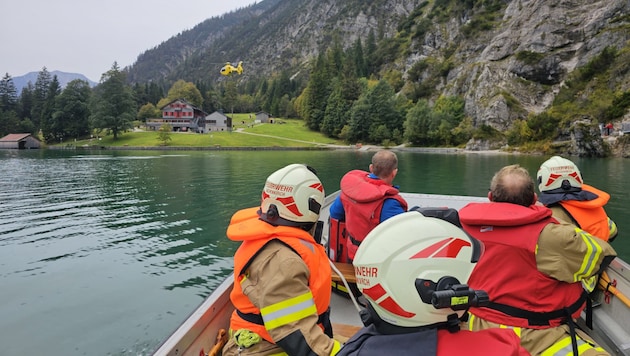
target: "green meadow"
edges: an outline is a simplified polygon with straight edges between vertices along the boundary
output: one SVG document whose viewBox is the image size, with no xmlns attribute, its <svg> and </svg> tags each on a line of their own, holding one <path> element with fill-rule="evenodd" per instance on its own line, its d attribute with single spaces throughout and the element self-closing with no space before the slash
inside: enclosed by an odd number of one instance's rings
<svg viewBox="0 0 630 356">
<path fill-rule="evenodd" d="M 233 132 L 211 132 L 202 134 L 182 132 L 173 132 L 169 134 L 170 140 L 165 144 L 158 139 L 158 132 L 138 130 L 120 133 L 115 141 L 110 133 L 98 139 L 93 139 L 74 141 L 67 141 L 61 144 L 79 146 L 90 145 L 111 146 L 148 147 L 158 146 L 187 147 L 310 147 L 325 145 L 346 145 L 343 141 L 330 138 L 320 133 L 309 130 L 300 119 L 278 119 L 273 123 L 263 123 L 255 124 L 248 114 L 234 114 L 233 126 Z"/>
</svg>

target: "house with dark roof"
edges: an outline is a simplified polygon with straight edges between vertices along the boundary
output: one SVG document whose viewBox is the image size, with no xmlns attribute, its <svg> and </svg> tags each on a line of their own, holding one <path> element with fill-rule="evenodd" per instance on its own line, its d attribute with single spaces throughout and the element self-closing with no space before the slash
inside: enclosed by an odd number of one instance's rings
<svg viewBox="0 0 630 356">
<path fill-rule="evenodd" d="M 205 132 L 220 131 L 232 131 L 232 118 L 225 115 L 222 112 L 216 111 L 211 114 L 205 117 Z"/>
<path fill-rule="evenodd" d="M 183 99 L 177 99 L 161 107 L 162 115 L 162 119 L 152 118 L 148 118 L 146 121 L 146 126 L 147 130 L 159 130 L 162 125 L 169 124 L 173 131 L 190 132 L 204 132 L 205 120 L 207 113 Z"/>
<path fill-rule="evenodd" d="M 38 139 L 34 137 L 29 133 L 20 133 L 18 134 L 9 134 L 1 138 L 0 139 L 0 148 L 9 149 L 28 149 L 39 148 L 41 147 L 41 143 Z"/>
<path fill-rule="evenodd" d="M 255 118 L 256 122 L 263 123 L 273 123 L 273 119 L 269 113 L 262 111 L 255 113 Z"/>
</svg>

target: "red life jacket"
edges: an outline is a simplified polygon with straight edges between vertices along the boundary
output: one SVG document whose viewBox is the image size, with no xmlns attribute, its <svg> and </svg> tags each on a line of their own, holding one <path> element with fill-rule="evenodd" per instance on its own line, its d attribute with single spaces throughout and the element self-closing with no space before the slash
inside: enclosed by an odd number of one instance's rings
<svg viewBox="0 0 630 356">
<path fill-rule="evenodd" d="M 375 179 L 369 178 L 369 172 L 358 170 L 353 170 L 344 175 L 340 183 L 341 191 L 341 200 L 345 212 L 346 228 L 349 236 L 346 244 L 349 258 L 353 259 L 360 244 L 371 230 L 379 224 L 383 204 L 386 199 L 396 199 L 401 205 L 405 212 L 407 209 L 407 203 L 400 195 L 398 189 L 379 179 Z"/>
<path fill-rule="evenodd" d="M 485 355 L 490 356 L 494 355 L 509 356 L 525 356 L 530 354 L 526 349 L 520 346 L 520 338 L 510 329 L 491 328 L 474 332 L 463 330 L 453 333 L 446 330 L 439 330 L 438 335 L 437 356 L 464 355 L 471 356 L 480 355 Z"/>
<path fill-rule="evenodd" d="M 241 210 L 235 213 L 227 230 L 227 235 L 230 240 L 243 242 L 234 255 L 234 270 L 235 282 L 230 297 L 235 308 L 230 321 L 230 328 L 234 330 L 247 329 L 257 333 L 266 340 L 275 344 L 262 322 L 260 310 L 255 306 L 243 292 L 240 283 L 248 266 L 259 250 L 272 240 L 278 240 L 293 249 L 304 260 L 310 272 L 308 284 L 313 296 L 317 311 L 320 318 L 320 326 L 323 330 L 325 325 L 330 325 L 328 310 L 331 296 L 331 270 L 328 258 L 323 246 L 315 242 L 312 236 L 307 232 L 296 227 L 274 226 L 258 219 L 258 207 Z"/>
<path fill-rule="evenodd" d="M 341 221 L 335 218 L 329 217 L 329 239 L 327 247 L 327 250 L 330 260 L 336 262 L 349 263 L 347 247 L 348 241 L 345 221 Z"/>
<path fill-rule="evenodd" d="M 598 198 L 588 201 L 582 201 L 572 200 L 560 201 L 559 203 L 571 216 L 576 222 L 581 229 L 607 242 L 610 236 L 610 228 L 608 222 L 608 217 L 603 207 L 610 200 L 610 195 L 607 193 L 591 186 L 583 184 L 582 189 L 596 194 Z"/>
<path fill-rule="evenodd" d="M 471 313 L 488 321 L 506 325 L 537 329 L 554 327 L 566 322 L 568 316 L 563 310 L 566 306 L 573 318 L 577 318 L 586 304 L 581 283 L 568 283 L 559 281 L 538 271 L 535 254 L 538 238 L 543 228 L 550 223 L 558 223 L 551 216 L 551 210 L 543 206 L 535 205 L 524 207 L 514 204 L 489 202 L 491 203 L 470 203 L 459 211 L 463 230 L 484 243 L 485 250 L 467 282 L 471 288 L 487 291 L 491 301 L 490 307 L 474 307 L 469 309 Z"/>
</svg>

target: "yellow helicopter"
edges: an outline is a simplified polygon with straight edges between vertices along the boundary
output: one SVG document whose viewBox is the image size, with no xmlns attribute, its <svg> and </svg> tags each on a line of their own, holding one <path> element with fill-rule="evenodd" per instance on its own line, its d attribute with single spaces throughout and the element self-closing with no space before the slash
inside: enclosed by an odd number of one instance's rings
<svg viewBox="0 0 630 356">
<path fill-rule="evenodd" d="M 236 73 L 240 75 L 243 72 L 242 61 L 239 61 L 237 66 L 233 66 L 230 62 L 228 62 L 221 68 L 220 73 L 225 76 L 228 76 L 232 74 Z"/>
</svg>

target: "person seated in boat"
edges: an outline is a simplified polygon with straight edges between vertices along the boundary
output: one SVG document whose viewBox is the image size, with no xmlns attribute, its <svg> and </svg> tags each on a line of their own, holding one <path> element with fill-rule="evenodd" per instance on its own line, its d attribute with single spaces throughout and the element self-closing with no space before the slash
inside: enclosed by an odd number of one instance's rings
<svg viewBox="0 0 630 356">
<path fill-rule="evenodd" d="M 539 201 L 552 210 L 554 218 L 572 223 L 596 237 L 611 242 L 617 235 L 618 231 L 616 225 L 607 214 L 604 208 L 610 198 L 610 194 L 584 183 L 580 170 L 571 160 L 557 156 L 553 156 L 541 165 L 537 174 L 538 187 L 540 192 Z"/>
<path fill-rule="evenodd" d="M 557 156 L 553 156 L 542 164 L 537 173 L 537 181 L 540 194 L 538 200 L 543 204 L 551 209 L 554 218 L 574 224 L 592 235 L 605 241 L 612 242 L 619 232 L 613 220 L 608 216 L 604 208 L 610 198 L 609 194 L 589 185 L 585 184 L 579 169 L 571 160 Z M 592 292 L 597 285 L 599 276 L 597 275 L 581 283 L 588 292 Z"/>
<path fill-rule="evenodd" d="M 368 172 L 360 170 L 352 170 L 343 176 L 340 183 L 341 193 L 332 204 L 329 210 L 331 219 L 345 222 L 345 227 L 347 234 L 344 242 L 340 243 L 346 247 L 343 256 L 337 256 L 336 261 L 347 262 L 351 263 L 360 244 L 368 233 L 380 223 L 396 215 L 407 211 L 408 207 L 407 203 L 399 193 L 399 189 L 393 183 L 398 171 L 398 159 L 394 152 L 387 150 L 380 150 L 374 154 Z"/>
<path fill-rule="evenodd" d="M 484 243 L 485 251 L 468 281 L 471 288 L 486 290 L 491 301 L 487 307 L 470 307 L 469 330 L 481 330 L 492 327 L 512 328 L 521 339 L 521 344 L 533 355 L 566 355 L 572 352 L 576 355 L 608 355 L 584 333 L 576 328 L 574 323 L 586 306 L 587 294 L 580 283 L 604 270 L 616 255 L 615 250 L 607 243 L 570 223 L 555 219 L 550 209 L 537 202 L 534 182 L 527 170 L 517 165 L 509 165 L 499 170 L 492 178 L 488 195 L 489 201 L 484 203 L 474 202 L 466 205 L 458 211 L 463 230 Z"/>
<path fill-rule="evenodd" d="M 335 355 L 342 345 L 333 336 L 329 313 L 331 293 L 331 269 L 325 249 L 313 236 L 325 195 L 323 185 L 311 168 L 301 164 L 291 164 L 272 173 L 267 179 L 264 187 L 260 206 L 239 211 L 234 214 L 227 229 L 228 239 L 242 242 L 234 256 L 234 285 L 230 298 L 235 308 L 230 321 L 230 337 L 223 350 L 223 356 L 240 355 Z"/>
<path fill-rule="evenodd" d="M 358 249 L 354 262 L 357 285 L 368 301 L 367 308 L 361 312 L 365 326 L 345 343 L 337 356 L 424 355 L 513 356 L 530 355 L 520 344 L 520 340 L 512 330 L 495 328 L 476 332 L 460 330 L 461 320 L 469 306 L 487 304 L 487 295 L 484 291 L 470 289 L 466 283 L 483 250 L 482 244 L 451 223 L 435 217 L 426 217 L 417 212 L 405 212 L 384 222 L 371 231 Z"/>
</svg>

